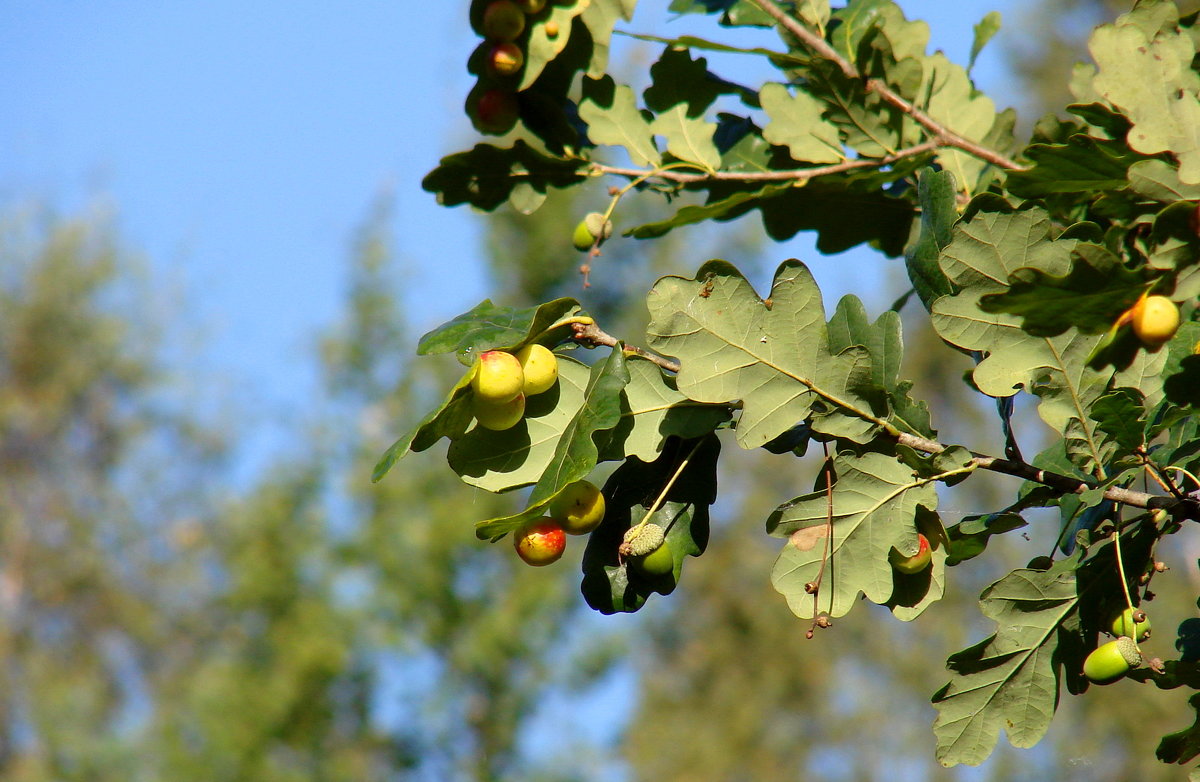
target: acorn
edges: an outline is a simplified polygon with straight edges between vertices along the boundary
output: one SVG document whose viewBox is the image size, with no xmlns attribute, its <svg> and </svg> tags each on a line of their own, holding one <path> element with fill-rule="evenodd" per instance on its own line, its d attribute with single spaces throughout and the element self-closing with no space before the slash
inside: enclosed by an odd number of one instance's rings
<svg viewBox="0 0 1200 782">
<path fill-rule="evenodd" d="M 1105 643 L 1090 653 L 1084 662 L 1083 673 L 1090 680 L 1097 683 L 1107 683 L 1117 679 L 1142 662 L 1142 657 L 1133 639 L 1125 635 L 1115 640 Z"/>
<path fill-rule="evenodd" d="M 669 543 L 665 539 L 659 546 L 649 553 L 643 556 L 635 558 L 634 562 L 643 572 L 649 575 L 663 575 L 671 573 L 674 568 L 674 560 Z"/>
<path fill-rule="evenodd" d="M 1145 641 L 1150 637 L 1152 628 L 1150 620 L 1147 614 L 1139 609 L 1126 608 L 1111 621 L 1111 633 L 1115 636 L 1126 636 L 1141 641 Z"/>
<path fill-rule="evenodd" d="M 602 242 L 610 237 L 613 231 L 613 224 L 611 220 L 605 220 L 604 215 L 598 212 L 588 213 L 575 227 L 572 240 L 576 249 L 582 252 L 589 250 L 598 240 Z"/>
</svg>

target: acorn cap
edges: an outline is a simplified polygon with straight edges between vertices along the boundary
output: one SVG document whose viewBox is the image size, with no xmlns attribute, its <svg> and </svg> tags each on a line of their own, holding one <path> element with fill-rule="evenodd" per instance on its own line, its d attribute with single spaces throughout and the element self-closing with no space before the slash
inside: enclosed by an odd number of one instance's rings
<svg viewBox="0 0 1200 782">
<path fill-rule="evenodd" d="M 1121 655 L 1131 668 L 1139 666 L 1142 661 L 1142 656 L 1137 645 L 1132 638 L 1125 636 L 1121 636 L 1116 641 L 1116 647 Z"/>
<path fill-rule="evenodd" d="M 613 224 L 611 220 L 605 220 L 604 214 L 597 212 L 591 212 L 586 215 L 584 219 L 584 223 L 593 238 L 607 239 L 612 236 L 613 228 Z"/>
<path fill-rule="evenodd" d="M 665 539 L 665 534 L 662 528 L 653 524 L 648 524 L 642 527 L 634 527 L 626 531 L 623 537 L 623 543 L 621 547 L 622 553 L 631 556 L 643 556 L 656 550 L 662 545 Z"/>
</svg>

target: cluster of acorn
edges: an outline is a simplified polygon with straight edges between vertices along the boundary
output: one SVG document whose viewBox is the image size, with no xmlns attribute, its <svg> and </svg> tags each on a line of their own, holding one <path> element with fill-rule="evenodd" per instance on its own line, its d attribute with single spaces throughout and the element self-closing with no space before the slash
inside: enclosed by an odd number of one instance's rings
<svg viewBox="0 0 1200 782">
<path fill-rule="evenodd" d="M 486 40 L 485 78 L 477 94 L 474 112 L 479 129 L 487 133 L 502 134 L 511 129 L 519 116 L 519 108 L 511 80 L 524 68 L 525 53 L 517 42 L 527 28 L 527 15 L 539 14 L 546 5 L 546 0 L 493 0 L 484 7 L 478 23 L 478 30 Z"/>
<path fill-rule="evenodd" d="M 500 350 L 489 350 L 479 356 L 471 384 L 473 390 L 472 409 L 480 427 L 496 431 L 503 431 L 516 425 L 525 415 L 526 397 L 542 393 L 553 387 L 558 378 L 558 364 L 556 355 L 543 345 L 534 343 L 525 346 L 515 354 Z"/>
<path fill-rule="evenodd" d="M 1112 682 L 1124 676 L 1128 671 L 1142 663 L 1142 655 L 1137 643 L 1149 639 L 1151 632 L 1151 623 L 1146 613 L 1139 609 L 1127 608 L 1111 620 L 1110 631 L 1117 639 L 1101 645 L 1090 653 L 1084 662 L 1083 673 L 1091 681 L 1102 684 Z"/>
<path fill-rule="evenodd" d="M 552 500 L 548 508 L 548 515 L 525 523 L 514 534 L 514 546 L 519 557 L 528 564 L 535 566 L 545 566 L 557 561 L 565 551 L 567 535 L 585 535 L 593 531 L 603 520 L 605 512 L 605 501 L 601 490 L 589 481 L 581 480 L 570 484 Z M 645 574 L 655 576 L 671 573 L 674 566 L 673 554 L 663 528 L 655 524 L 641 523 L 627 530 L 617 552 L 622 562 L 628 559 Z"/>
</svg>

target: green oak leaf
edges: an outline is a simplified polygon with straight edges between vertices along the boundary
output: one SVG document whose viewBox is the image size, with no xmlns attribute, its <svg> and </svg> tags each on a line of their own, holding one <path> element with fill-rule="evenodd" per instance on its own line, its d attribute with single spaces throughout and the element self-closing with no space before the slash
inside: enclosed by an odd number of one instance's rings
<svg viewBox="0 0 1200 782">
<path fill-rule="evenodd" d="M 1161 18 L 1148 25 L 1148 14 L 1159 13 L 1172 4 L 1164 3 L 1153 9 L 1143 7 L 1119 18 L 1115 24 L 1103 25 L 1094 31 L 1089 42 L 1089 50 L 1098 67 L 1093 83 L 1095 90 L 1133 122 L 1126 139 L 1132 149 L 1147 155 L 1171 152 L 1180 162 L 1180 181 L 1189 184 L 1200 183 L 1200 78 L 1190 65 L 1197 51 L 1190 35 L 1173 27 L 1160 27 Z"/>
<path fill-rule="evenodd" d="M 512 198 L 515 190 L 525 189 L 544 196 L 550 187 L 565 188 L 580 183 L 586 178 L 583 172 L 588 164 L 586 160 L 556 158 L 535 150 L 522 140 L 517 140 L 511 148 L 502 148 L 487 144 L 478 144 L 470 151 L 458 153 L 442 158 L 438 166 L 422 180 L 423 190 L 436 194 L 439 205 L 448 206 L 466 204 L 490 212 Z"/>
<path fill-rule="evenodd" d="M 1001 14 L 997 11 L 991 11 L 985 15 L 981 21 L 973 27 L 974 36 L 967 68 L 968 72 L 972 69 L 978 56 L 989 41 L 1001 29 Z"/>
<path fill-rule="evenodd" d="M 835 11 L 832 16 L 840 23 L 832 32 L 830 43 L 865 72 L 870 72 L 867 48 L 882 48 L 881 43 L 886 45 L 893 60 L 898 61 L 908 58 L 921 58 L 925 53 L 930 33 L 928 24 L 922 21 L 908 22 L 899 6 L 890 0 L 859 0 Z M 876 42 L 881 37 L 883 42 Z"/>
<path fill-rule="evenodd" d="M 686 107 L 686 116 L 694 118 L 703 116 L 719 95 L 730 92 L 730 86 L 708 70 L 706 58 L 692 59 L 690 50 L 668 45 L 656 63 L 650 67 L 652 83 L 643 93 L 643 98 L 648 109 L 657 114 L 684 103 Z"/>
<path fill-rule="evenodd" d="M 588 134 L 593 143 L 624 147 L 634 164 L 655 167 L 661 163 L 661 156 L 654 142 L 650 123 L 637 107 L 635 97 L 631 88 L 625 85 L 617 85 L 609 75 L 597 80 L 585 79 L 583 99 L 579 106 L 579 116 L 588 126 Z"/>
<path fill-rule="evenodd" d="M 601 78 L 606 71 L 613 29 L 618 19 L 628 21 L 632 19 L 637 0 L 591 0 L 580 18 L 590 33 L 593 53 L 587 69 L 587 75 L 592 78 Z"/>
<path fill-rule="evenodd" d="M 1055 569 L 1045 571 L 1018 569 L 988 587 L 981 596 L 981 613 L 997 622 L 997 634 L 951 656 L 947 663 L 954 677 L 932 697 L 938 716 L 933 726 L 937 741 L 936 757 L 942 765 L 977 764 L 988 758 L 1003 728 L 1014 747 L 1031 747 L 1045 734 L 1054 712 L 1059 691 L 1057 650 L 1063 633 L 1073 632 L 1078 598 L 1074 571 Z"/>
<path fill-rule="evenodd" d="M 582 404 L 562 429 L 554 444 L 554 451 L 544 470 L 534 486 L 524 511 L 514 515 L 481 521 L 476 524 L 476 535 L 481 539 L 497 539 L 530 519 L 540 516 L 555 496 L 569 484 L 587 476 L 598 462 L 597 438 L 602 438 L 620 422 L 622 391 L 630 377 L 622 351 L 619 347 L 612 350 L 608 359 L 591 367 L 587 385 L 582 394 Z"/>
<path fill-rule="evenodd" d="M 981 392 L 997 398 L 1007 397 L 1023 388 L 1040 396 L 1039 414 L 1052 428 L 1068 437 L 1073 445 L 1072 454 L 1086 470 L 1104 462 L 1094 424 L 1084 411 L 1113 385 L 1138 388 L 1149 397 L 1158 381 L 1153 377 L 1165 363 L 1165 352 L 1135 351 L 1124 369 L 1088 367 L 1089 356 L 1104 336 L 1086 335 L 1074 329 L 1055 337 L 1032 337 L 1021 328 L 1020 317 L 1007 313 L 989 313 L 979 307 L 982 296 L 1008 293 L 1011 274 L 1020 268 L 1036 269 L 1049 276 L 1066 276 L 1078 241 L 1071 239 L 1050 240 L 1050 218 L 1039 208 L 1016 211 L 991 199 L 984 199 L 980 208 L 954 227 L 954 238 L 941 255 L 941 268 L 958 291 L 934 302 L 932 322 L 939 335 L 953 345 L 987 355 L 974 370 L 972 380 Z"/>
<path fill-rule="evenodd" d="M 714 143 L 713 138 L 717 125 L 698 118 L 688 117 L 686 104 L 680 103 L 656 116 L 650 126 L 651 132 L 665 137 L 667 142 L 667 152 L 680 160 L 697 164 L 709 171 L 714 171 L 721 165 L 721 155 Z"/>
<path fill-rule="evenodd" d="M 1200 340 L 1200 323 L 1188 321 L 1181 324 L 1179 331 L 1168 344 L 1168 360 L 1162 369 L 1163 389 L 1166 397 L 1175 404 L 1185 407 L 1200 407 L 1200 356 L 1194 353 L 1194 347 Z"/>
<path fill-rule="evenodd" d="M 1094 138 L 1083 134 L 1075 134 L 1060 144 L 1031 144 L 1022 154 L 1034 163 L 1028 170 L 1008 172 L 1005 184 L 1010 193 L 1027 198 L 1041 198 L 1054 193 L 1088 194 L 1121 189 L 1128 184 L 1127 177 L 1144 158 L 1128 150 L 1124 143 Z"/>
<path fill-rule="evenodd" d="M 700 206 L 694 205 L 684 206 L 668 219 L 635 227 L 626 231 L 625 235 L 640 239 L 659 238 L 675 228 L 711 220 L 731 219 L 745 212 L 744 206 L 755 206 L 760 199 L 790 190 L 790 185 L 777 184 L 765 187 L 757 192 L 737 192 L 726 198 Z"/>
<path fill-rule="evenodd" d="M 621 420 L 613 430 L 600 457 L 606 460 L 616 460 L 631 456 L 648 463 L 657 459 L 669 438 L 695 439 L 712 431 L 730 418 L 730 408 L 719 405 L 708 405 L 689 399 L 677 390 L 675 379 L 650 361 L 629 355 L 627 362 L 630 379 L 623 392 L 625 398 Z"/>
<path fill-rule="evenodd" d="M 761 106 L 770 120 L 763 130 L 763 136 L 769 143 L 787 147 L 792 159 L 813 163 L 836 163 L 846 159 L 837 127 L 822 118 L 823 103 L 799 88 L 792 94 L 783 84 L 767 83 L 760 91 Z"/>
<path fill-rule="evenodd" d="M 911 200 L 886 192 L 887 185 L 906 177 L 929 161 L 927 154 L 899 162 L 887 171 L 847 172 L 822 176 L 799 186 L 786 183 L 768 184 L 719 182 L 709 188 L 708 203 L 702 206 L 685 206 L 666 220 L 639 226 L 626 233 L 637 238 L 655 238 L 679 227 L 708 220 L 726 221 L 738 218 L 755 208 L 760 211 L 764 228 L 772 240 L 785 241 L 804 229 L 818 231 L 817 249 L 826 254 L 838 253 L 867 241 L 889 256 L 900 256 L 908 240 L 915 211 Z M 846 214 L 855 214 L 857 219 L 847 221 Z"/>
<path fill-rule="evenodd" d="M 733 54 L 742 54 L 759 56 L 767 59 L 774 63 L 784 65 L 791 64 L 798 65 L 808 62 L 808 58 L 792 53 L 760 47 L 741 47 L 688 35 L 673 37 L 666 37 L 621 31 L 622 35 L 629 38 L 664 45 L 675 50 L 697 50 Z M 651 99 L 647 96 L 647 102 Z"/>
<path fill-rule="evenodd" d="M 953 239 L 952 229 L 958 218 L 953 173 L 926 168 L 921 174 L 918 183 L 918 198 L 921 208 L 920 232 L 916 241 L 909 245 L 905 252 L 906 268 L 915 290 L 927 311 L 938 297 L 952 293 L 953 289 L 947 277 L 942 271 L 938 260 L 942 251 Z"/>
<path fill-rule="evenodd" d="M 857 457 L 844 452 L 833 458 L 832 537 L 830 541 L 829 509 L 830 497 L 824 487 L 783 504 L 766 521 L 769 534 L 788 538 L 772 570 L 772 583 L 798 617 L 812 619 L 814 608 L 833 617 L 843 616 L 858 603 L 860 594 L 880 605 L 891 599 L 896 587 L 889 555 L 893 548 L 910 557 L 918 551 L 917 507 L 935 510 L 938 501 L 933 478 L 915 478 L 911 468 L 888 455 L 870 452 Z M 942 589 L 944 550 L 938 549 L 929 577 L 917 583 Z M 816 602 L 804 587 L 817 578 L 826 554 L 833 565 L 824 578 Z M 905 603 L 920 603 L 907 593 Z"/>
<path fill-rule="evenodd" d="M 699 556 L 706 548 L 709 535 L 709 506 L 716 500 L 716 466 L 721 444 L 715 435 L 709 433 L 701 440 L 673 440 L 653 462 L 644 462 L 632 456 L 605 483 L 606 513 L 601 525 L 590 534 L 583 558 L 583 579 L 581 590 L 590 607 L 605 614 L 637 611 L 652 593 L 669 594 L 678 582 L 686 556 Z M 618 556 L 618 548 L 627 529 L 640 523 L 685 459 L 687 463 L 667 493 L 663 504 L 650 518 L 650 522 L 664 528 L 674 561 L 672 573 L 650 577 Z"/>
<path fill-rule="evenodd" d="M 811 70 L 809 92 L 820 96 L 826 105 L 824 115 L 827 121 L 838 127 L 846 145 L 855 150 L 861 158 L 881 158 L 898 151 L 904 145 L 905 117 L 876 95 L 866 90 L 861 79 L 851 78 L 831 63 L 818 62 Z"/>
<path fill-rule="evenodd" d="M 524 43 L 525 61 L 518 90 L 526 90 L 538 79 L 546 65 L 557 57 L 566 47 L 572 35 L 573 19 L 585 11 L 589 4 L 588 0 L 576 0 L 572 2 L 547 4 L 543 11 L 530 18 Z M 556 34 L 552 36 L 546 31 L 549 24 Z"/>
<path fill-rule="evenodd" d="M 1098 334 L 1108 331 L 1121 315 L 1153 286 L 1153 282 L 1146 282 L 1143 276 L 1125 267 L 1119 258 L 1102 246 L 1080 243 L 1073 249 L 1071 269 L 1066 275 L 1056 276 L 1036 268 L 1022 267 L 1011 272 L 1008 279 L 1009 287 L 1005 292 L 984 295 L 980 300 L 980 309 L 989 313 L 1010 313 L 1022 317 L 1022 330 L 1036 337 L 1055 337 L 1073 327 L 1087 334 Z"/>
<path fill-rule="evenodd" d="M 924 59 L 925 80 L 921 87 L 921 94 L 929 96 L 925 108 L 928 115 L 961 136 L 982 143 L 997 123 L 997 110 L 992 100 L 975 89 L 966 71 L 939 52 Z M 985 171 L 992 165 L 959 149 L 944 147 L 937 153 L 937 160 L 942 169 L 953 173 L 960 188 L 969 195 L 979 191 L 986 185 Z M 995 147 L 1006 148 L 1011 142 L 1011 137 L 1002 144 L 993 143 Z"/>
<path fill-rule="evenodd" d="M 579 304 L 575 299 L 564 297 L 537 306 L 525 308 L 501 307 L 486 299 L 472 309 L 439 326 L 422 336 L 418 344 L 417 355 L 430 355 L 455 351 L 462 363 L 469 365 L 480 352 L 493 349 L 515 350 L 530 341 L 538 341 L 551 347 L 569 336 L 570 324 L 581 318 Z"/>
<path fill-rule="evenodd" d="M 830 353 L 837 354 L 851 346 L 860 345 L 867 349 L 871 357 L 871 384 L 886 393 L 889 410 L 888 420 L 899 430 L 931 439 L 937 433 L 932 429 L 928 408 L 924 402 L 915 402 L 907 396 L 913 383 L 900 380 L 900 371 L 903 353 L 900 315 L 892 311 L 883 312 L 873 324 L 869 323 L 864 305 L 857 297 L 849 294 L 841 299 L 827 325 Z"/>
<path fill-rule="evenodd" d="M 1141 392 L 1131 388 L 1116 388 L 1097 399 L 1090 408 L 1089 415 L 1097 424 L 1097 429 L 1109 439 L 1122 454 L 1129 454 L 1145 444 L 1146 410 Z"/>
<path fill-rule="evenodd" d="M 555 456 L 557 443 L 582 405 L 590 371 L 587 366 L 567 356 L 558 355 L 559 379 L 557 384 L 547 391 L 527 398 L 525 415 L 520 422 L 507 430 L 495 431 L 477 426 L 460 436 L 453 437 L 447 455 L 449 466 L 468 484 L 493 492 L 500 492 L 534 483 L 540 478 Z"/>
<path fill-rule="evenodd" d="M 1193 201 L 1200 200 L 1200 184 L 1185 184 L 1180 181 L 1178 169 L 1165 161 L 1158 159 L 1140 160 L 1129 168 L 1127 174 L 1129 188 L 1138 194 L 1159 202 L 1168 204 L 1182 200 Z"/>
<path fill-rule="evenodd" d="M 931 566 L 916 573 L 906 574 L 893 568 L 893 593 L 885 604 L 899 621 L 912 621 L 922 614 L 927 608 L 943 597 L 945 588 L 946 535 L 937 513 L 920 505 L 916 508 L 915 520 L 918 531 L 926 536 L 931 549 Z"/>
<path fill-rule="evenodd" d="M 864 348 L 856 347 L 831 355 L 820 293 L 806 265 L 791 259 L 778 268 L 767 305 L 735 267 L 716 259 L 703 265 L 694 279 L 670 276 L 659 279 L 647 296 L 651 319 L 647 329 L 650 347 L 679 359 L 678 390 L 693 400 L 717 404 L 742 402 L 742 411 L 737 427 L 737 441 L 744 448 L 756 448 L 813 414 L 825 416 L 813 426 L 823 432 L 848 424 L 854 431 L 835 431 L 838 435 L 866 441 L 875 427 L 870 398 L 870 358 Z"/>
<path fill-rule="evenodd" d="M 473 420 L 470 384 L 475 372 L 475 367 L 471 367 L 456 383 L 438 407 L 431 411 L 413 428 L 389 447 L 373 470 L 372 482 L 379 482 L 406 453 L 425 451 L 443 437 L 455 438 L 465 432 Z"/>
<path fill-rule="evenodd" d="M 1018 529 L 1024 528 L 1027 524 L 1023 517 L 1017 513 L 1008 510 L 984 515 L 969 516 L 946 529 L 948 539 L 947 554 L 947 564 L 952 566 L 973 558 L 984 552 L 991 537 Z"/>
</svg>

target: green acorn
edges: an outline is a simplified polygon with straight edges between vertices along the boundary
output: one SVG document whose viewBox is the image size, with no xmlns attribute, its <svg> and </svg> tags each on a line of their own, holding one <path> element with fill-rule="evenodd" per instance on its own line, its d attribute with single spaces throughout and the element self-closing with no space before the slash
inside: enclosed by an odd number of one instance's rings
<svg viewBox="0 0 1200 782">
<path fill-rule="evenodd" d="M 1125 636 L 1133 638 L 1140 642 L 1148 639 L 1151 634 L 1151 623 L 1147 614 L 1139 609 L 1127 608 L 1112 620 L 1111 627 L 1111 633 L 1115 636 Z"/>
<path fill-rule="evenodd" d="M 613 231 L 613 224 L 611 220 L 605 220 L 604 215 L 598 212 L 588 213 L 576 226 L 573 233 L 573 244 L 577 250 L 583 252 L 588 250 L 596 243 L 597 237 L 602 242 L 610 237 Z"/>
<path fill-rule="evenodd" d="M 659 546 L 649 553 L 634 560 L 636 565 L 645 573 L 649 575 L 663 575 L 671 573 L 674 568 L 674 561 L 669 543 L 665 539 Z"/>
<path fill-rule="evenodd" d="M 1108 683 L 1121 677 L 1133 667 L 1140 665 L 1142 658 L 1135 642 L 1129 637 L 1123 636 L 1115 640 L 1105 643 L 1088 655 L 1084 662 L 1083 673 L 1090 680 L 1097 683 Z"/>
</svg>

